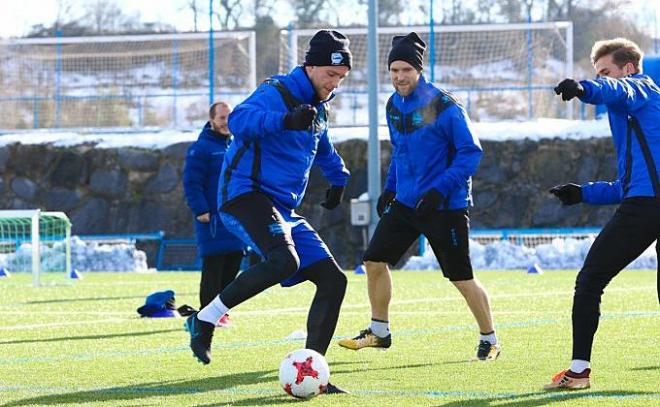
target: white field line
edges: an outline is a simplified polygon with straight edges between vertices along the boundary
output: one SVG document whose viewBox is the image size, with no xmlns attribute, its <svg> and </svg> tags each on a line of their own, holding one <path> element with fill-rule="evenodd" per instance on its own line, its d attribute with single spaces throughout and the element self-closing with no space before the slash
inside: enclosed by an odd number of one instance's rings
<svg viewBox="0 0 660 407">
<path fill-rule="evenodd" d="M 137 315 L 135 318 L 113 319 L 108 319 L 88 321 L 76 321 L 57 323 L 0 326 L 0 331 L 7 331 L 38 328 L 54 328 L 68 326 L 102 324 L 124 322 L 128 319 L 138 321 Z M 237 316 L 289 315 L 304 313 L 308 313 L 308 307 L 293 307 L 289 308 L 267 309 L 258 310 L 240 311 L 233 312 Z M 529 297 L 546 297 L 562 295 L 572 295 L 574 291 L 559 291 L 555 292 L 535 293 L 524 293 L 500 295 L 492 295 L 490 299 L 520 298 Z M 453 301 L 465 301 L 462 297 L 457 296 L 450 298 L 423 298 L 408 300 L 392 301 L 390 305 L 399 305 L 423 303 L 435 303 Z M 629 288 L 621 288 L 609 289 L 608 292 L 656 291 L 656 287 L 633 287 Z M 342 315 L 351 314 L 351 311 L 346 312 L 343 310 L 369 308 L 369 303 L 363 304 L 347 304 L 342 306 Z M 435 311 L 408 311 L 409 313 L 434 314 Z M 390 313 L 394 314 L 406 311 L 393 311 Z M 34 312 L 35 316 L 41 314 L 40 312 Z M 462 313 L 465 311 L 461 311 L 457 313 Z"/>
<path fill-rule="evenodd" d="M 76 321 L 56 323 L 35 324 L 21 325 L 4 326 L 0 327 L 0 331 L 8 331 L 19 330 L 32 329 L 55 328 L 67 326 L 92 325 L 102 324 L 117 323 L 125 323 L 127 319 L 106 319 L 102 320 L 82 321 Z"/>
<path fill-rule="evenodd" d="M 71 315 L 75 316 L 78 315 L 101 316 L 106 316 L 125 317 L 130 318 L 138 316 L 133 312 L 114 312 L 92 311 L 14 311 L 10 314 L 15 315 Z"/>
</svg>

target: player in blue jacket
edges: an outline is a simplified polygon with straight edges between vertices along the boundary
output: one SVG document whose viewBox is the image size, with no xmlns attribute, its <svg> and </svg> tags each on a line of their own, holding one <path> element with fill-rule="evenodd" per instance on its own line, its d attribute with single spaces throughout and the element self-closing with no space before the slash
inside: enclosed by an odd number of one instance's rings
<svg viewBox="0 0 660 407">
<path fill-rule="evenodd" d="M 391 295 L 391 277 L 388 264 L 395 265 L 415 240 L 422 234 L 427 238 L 442 269 L 443 275 L 452 282 L 465 298 L 479 326 L 480 334 L 477 356 L 481 361 L 497 359 L 501 348 L 494 331 L 488 295 L 483 287 L 474 276 L 469 255 L 469 232 L 467 207 L 471 204 L 471 177 L 477 169 L 482 153 L 479 141 L 471 130 L 467 113 L 452 95 L 427 82 L 422 73 L 423 55 L 426 45 L 415 32 L 404 36 L 394 36 L 388 59 L 390 75 L 396 91 L 387 102 L 386 112 L 392 146 L 392 157 L 383 194 L 379 198 L 377 207 L 380 220 L 364 256 L 368 279 L 368 288 L 372 317 L 370 326 L 354 338 L 340 340 L 339 345 L 352 350 L 358 350 L 366 347 L 389 348 L 391 344 L 388 311 Z"/>
<path fill-rule="evenodd" d="M 660 238 L 660 187 L 658 165 L 660 161 L 660 90 L 650 77 L 640 74 L 642 52 L 636 44 L 623 38 L 596 42 L 592 50 L 591 57 L 598 79 L 579 81 L 565 78 L 554 90 L 565 102 L 577 97 L 585 103 L 606 105 L 618 163 L 618 179 L 613 182 L 591 182 L 583 185 L 567 184 L 555 187 L 549 190 L 567 205 L 583 202 L 594 204 L 620 204 L 614 215 L 596 238 L 577 277 L 572 311 L 573 331 L 573 345 L 572 360 L 569 369 L 559 372 L 545 388 L 550 389 L 581 389 L 590 387 L 590 363 L 593 340 L 599 323 L 601 297 L 606 286 L 618 273 Z"/>
<path fill-rule="evenodd" d="M 220 219 L 217 210 L 217 196 L 218 182 L 225 153 L 232 139 L 227 126 L 228 117 L 232 107 L 225 102 L 216 102 L 209 107 L 209 120 L 205 125 L 196 142 L 192 143 L 187 152 L 183 173 L 183 183 L 185 198 L 194 216 L 194 223 L 199 253 L 202 259 L 200 290 L 200 307 L 205 307 L 236 277 L 245 251 L 245 244 L 225 228 Z M 219 326 L 229 326 L 229 318 L 226 313 L 215 323 Z"/>
<path fill-rule="evenodd" d="M 209 363 L 214 321 L 230 309 L 278 283 L 288 286 L 307 280 L 316 285 L 316 293 L 310 308 L 307 324 L 308 335 L 306 347 L 325 354 L 335 329 L 348 281 L 325 244 L 305 219 L 293 211 L 303 199 L 312 165 L 318 165 L 331 184 L 322 207 L 333 209 L 339 205 L 350 174 L 328 138 L 327 104 L 334 96 L 334 92 L 352 67 L 348 38 L 336 31 L 321 30 L 312 37 L 303 66 L 298 66 L 287 75 L 275 76 L 258 87 L 255 92 L 236 108 L 229 117 L 229 127 L 235 138 L 225 156 L 219 190 L 220 215 L 226 227 L 260 254 L 264 261 L 244 271 L 206 307 L 187 320 L 193 353 L 203 363 Z M 333 385 L 328 385 L 327 393 L 342 392 Z"/>
</svg>

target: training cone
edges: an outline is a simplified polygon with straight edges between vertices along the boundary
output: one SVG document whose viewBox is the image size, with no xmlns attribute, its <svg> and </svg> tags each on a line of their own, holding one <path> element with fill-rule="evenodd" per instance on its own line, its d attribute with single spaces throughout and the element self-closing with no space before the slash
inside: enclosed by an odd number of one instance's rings
<svg viewBox="0 0 660 407">
<path fill-rule="evenodd" d="M 0 267 L 0 277 L 11 277 L 11 275 L 8 270 L 4 267 Z"/>
<path fill-rule="evenodd" d="M 529 266 L 527 270 L 527 274 L 536 274 L 541 275 L 543 274 L 543 270 L 542 269 L 538 263 L 535 263 L 530 266 Z"/>
<path fill-rule="evenodd" d="M 69 278 L 74 279 L 82 279 L 82 274 L 76 269 L 72 269 L 69 275 Z"/>
<path fill-rule="evenodd" d="M 355 268 L 354 274 L 356 274 L 361 275 L 366 274 L 366 269 L 364 265 L 362 263 Z"/>
</svg>

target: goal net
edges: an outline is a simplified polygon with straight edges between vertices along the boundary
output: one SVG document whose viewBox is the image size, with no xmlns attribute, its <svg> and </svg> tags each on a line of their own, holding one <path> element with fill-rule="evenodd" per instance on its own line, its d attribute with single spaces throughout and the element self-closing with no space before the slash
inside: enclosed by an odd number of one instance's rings
<svg viewBox="0 0 660 407">
<path fill-rule="evenodd" d="M 542 117 L 572 117 L 568 105 L 559 102 L 551 90 L 561 78 L 573 76 L 573 41 L 572 22 L 548 22 L 548 23 L 435 26 L 432 34 L 429 26 L 397 27 L 378 28 L 378 45 L 379 77 L 381 113 L 393 89 L 389 77 L 387 59 L 393 36 L 416 31 L 427 44 L 424 71 L 426 77 L 440 87 L 454 92 L 468 110 L 473 120 L 485 121 Z M 341 95 L 333 105 L 336 111 L 334 122 L 340 125 L 367 125 L 368 96 L 367 49 L 367 28 L 340 29 L 351 41 L 350 47 L 353 55 L 353 68 L 339 90 Z M 302 62 L 310 39 L 317 30 L 282 30 L 281 35 L 280 70 L 284 72 Z M 384 114 L 380 114 L 381 124 L 385 123 Z"/>
<path fill-rule="evenodd" d="M 189 127 L 206 118 L 210 91 L 232 102 L 243 99 L 256 85 L 256 52 L 254 31 L 242 32 L 216 32 L 210 42 L 208 33 L 135 35 L 119 36 L 38 38 L 0 41 L 0 107 L 4 113 L 0 118 L 0 128 L 9 129 L 31 128 L 160 127 Z"/>
<path fill-rule="evenodd" d="M 40 286 L 42 274 L 48 272 L 63 272 L 68 276 L 71 271 L 71 251 L 70 244 L 71 224 L 67 216 L 61 212 L 42 212 L 38 210 L 0 210 L 0 266 L 11 273 L 16 272 L 31 272 L 33 277 L 33 285 Z"/>
</svg>

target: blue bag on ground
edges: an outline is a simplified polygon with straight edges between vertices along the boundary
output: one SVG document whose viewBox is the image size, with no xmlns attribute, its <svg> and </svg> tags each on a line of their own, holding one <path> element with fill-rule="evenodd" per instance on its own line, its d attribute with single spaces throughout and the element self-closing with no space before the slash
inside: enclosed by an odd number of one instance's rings
<svg viewBox="0 0 660 407">
<path fill-rule="evenodd" d="M 170 290 L 155 292 L 147 296 L 146 299 L 145 304 L 137 309 L 137 312 L 143 317 L 154 317 L 163 316 L 166 314 L 170 316 L 175 316 L 172 311 L 176 310 L 174 291 Z"/>
</svg>

